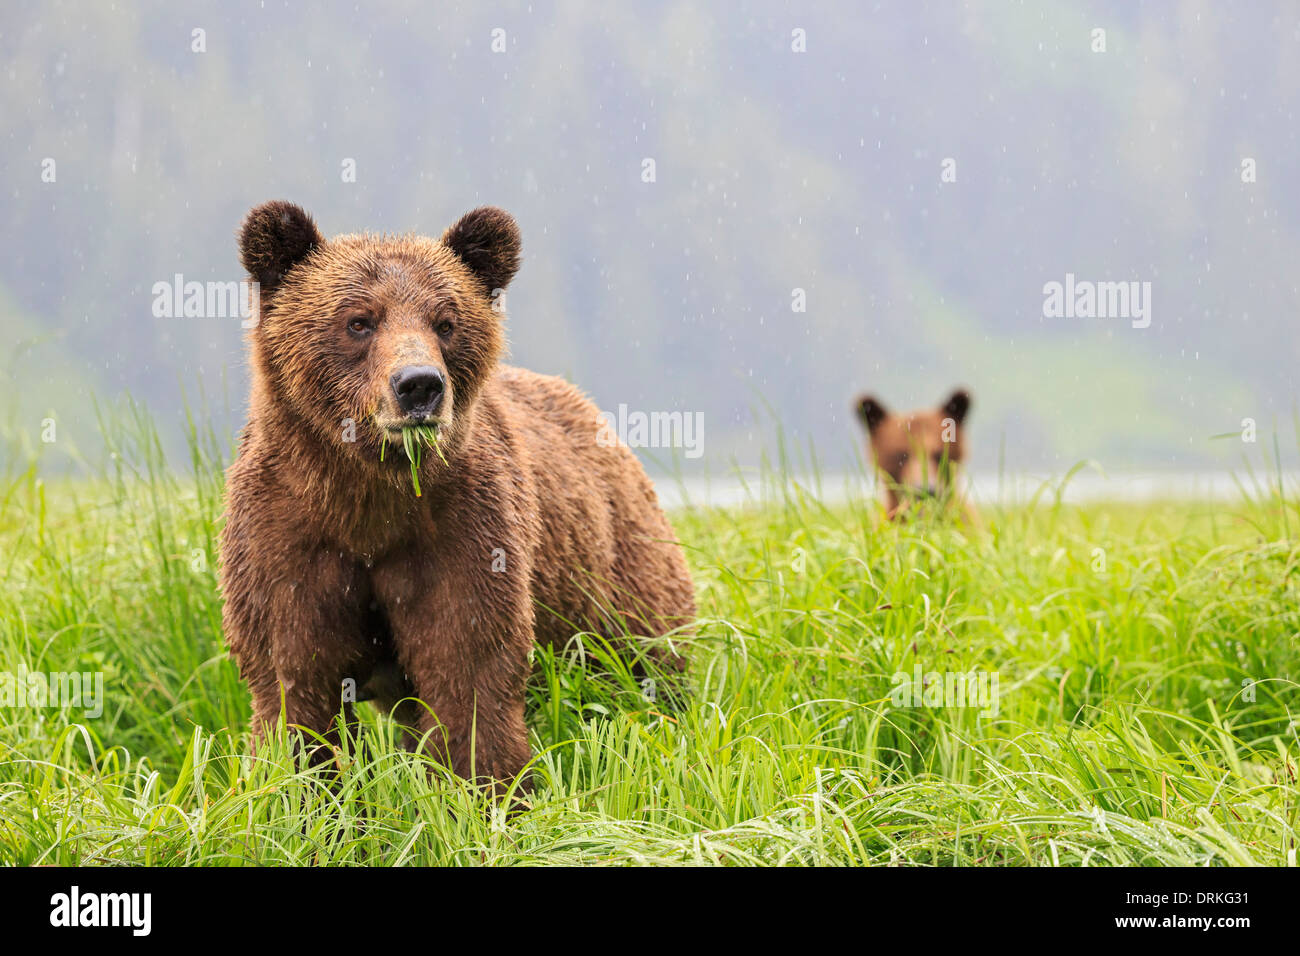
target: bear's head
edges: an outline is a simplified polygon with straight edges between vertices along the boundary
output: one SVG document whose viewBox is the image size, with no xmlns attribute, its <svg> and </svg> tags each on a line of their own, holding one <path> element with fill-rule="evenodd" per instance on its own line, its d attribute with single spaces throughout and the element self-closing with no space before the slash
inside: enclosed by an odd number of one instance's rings
<svg viewBox="0 0 1300 956">
<path fill-rule="evenodd" d="M 892 512 L 904 499 L 946 496 L 955 484 L 955 473 L 965 454 L 963 426 L 971 405 L 971 399 L 967 390 L 957 389 L 939 407 L 902 414 L 891 413 L 873 396 L 862 396 L 856 402 L 856 412 L 869 433 L 872 457 L 884 485 L 887 500 Z"/>
<path fill-rule="evenodd" d="M 402 448 L 402 430 L 418 426 L 437 429 L 440 446 L 456 445 L 468 424 L 477 394 L 494 370 L 504 346 L 502 295 L 520 265 L 520 235 L 513 217 L 498 208 L 483 207 L 466 214 L 436 240 L 418 236 L 345 235 L 325 240 L 308 214 L 295 204 L 277 201 L 255 207 L 244 220 L 238 239 L 242 263 L 258 286 L 258 312 L 252 334 L 255 369 L 279 414 L 290 417 L 290 425 L 313 430 L 322 441 L 341 444 L 345 451 L 378 462 L 385 443 Z"/>
</svg>

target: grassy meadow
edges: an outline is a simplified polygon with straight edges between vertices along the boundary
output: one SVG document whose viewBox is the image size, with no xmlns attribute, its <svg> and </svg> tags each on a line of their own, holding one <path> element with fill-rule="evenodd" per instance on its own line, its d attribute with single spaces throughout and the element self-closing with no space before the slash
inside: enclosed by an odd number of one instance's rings
<svg viewBox="0 0 1300 956">
<path fill-rule="evenodd" d="M 567 654 L 537 653 L 529 704 L 535 787 L 524 809 L 508 814 L 467 784 L 392 746 L 393 726 L 368 707 L 360 738 L 345 741 L 333 772 L 299 767 L 284 736 L 250 757 L 248 695 L 222 645 L 215 548 L 227 443 L 194 429 L 189 462 L 166 462 L 147 419 L 133 411 L 102 425 L 112 456 L 91 477 L 40 481 L 31 455 L 13 450 L 0 477 L 0 672 L 102 672 L 104 713 L 89 720 L 78 707 L 0 706 L 0 864 L 449 864 L 1296 865 L 1299 834 L 1299 515 L 1295 493 L 1261 489 L 1230 504 L 1062 505 L 1050 487 L 1033 505 L 986 510 L 984 533 L 927 521 L 888 526 L 866 496 L 831 506 L 773 466 L 757 483 L 752 507 L 674 512 L 698 585 L 701 621 L 688 646 L 694 696 L 682 711 L 662 710 L 594 640 L 577 640 Z M 964 673 L 996 677 L 996 695 L 979 706 L 941 694 Z M 899 700 L 920 675 L 919 701 Z"/>
</svg>

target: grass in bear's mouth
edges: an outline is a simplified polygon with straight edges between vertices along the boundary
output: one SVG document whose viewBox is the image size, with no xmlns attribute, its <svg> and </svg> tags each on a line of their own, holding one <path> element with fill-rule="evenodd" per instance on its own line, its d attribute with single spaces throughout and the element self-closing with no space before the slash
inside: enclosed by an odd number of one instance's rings
<svg viewBox="0 0 1300 956">
<path fill-rule="evenodd" d="M 423 449 L 427 447 L 436 451 L 443 464 L 448 463 L 441 449 L 438 436 L 439 431 L 438 424 L 429 425 L 404 426 L 400 429 L 404 451 L 409 463 L 413 485 L 417 497 L 423 496 L 419 482 L 418 471 L 422 459 Z M 382 441 L 380 460 L 384 461 L 389 432 L 385 431 Z"/>
</svg>

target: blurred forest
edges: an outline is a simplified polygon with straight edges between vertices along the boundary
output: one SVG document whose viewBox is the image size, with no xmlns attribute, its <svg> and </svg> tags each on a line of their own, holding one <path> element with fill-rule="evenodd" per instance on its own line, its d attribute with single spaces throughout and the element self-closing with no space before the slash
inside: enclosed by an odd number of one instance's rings
<svg viewBox="0 0 1300 956">
<path fill-rule="evenodd" d="M 1060 471 L 1089 456 L 1112 468 L 1204 468 L 1240 460 L 1241 442 L 1211 439 L 1252 418 L 1294 458 L 1300 213 L 1300 8 L 1293 3 L 749 3 L 742 12 L 697 3 L 293 4 L 9 3 L 0 14 L 0 168 L 4 181 L 0 324 L 7 346 L 3 418 L 34 436 L 47 414 L 80 446 L 95 444 L 92 403 L 129 393 L 146 404 L 174 441 L 186 402 L 232 433 L 242 421 L 246 377 L 239 319 L 154 317 L 154 282 L 240 280 L 233 233 L 249 206 L 274 197 L 302 203 L 328 235 L 357 231 L 438 233 L 464 210 L 488 202 L 513 211 L 524 231 L 525 263 L 508 297 L 512 362 L 575 380 L 603 407 L 704 413 L 703 466 L 719 473 L 772 447 L 777 420 L 792 444 L 814 443 L 824 465 L 848 467 L 859 443 L 850 401 L 867 389 L 899 409 L 937 402 L 958 382 L 972 388 L 975 467 L 1033 468 Z M 1097 281 L 1151 282 L 1152 325 L 1138 330 L 1125 319 L 1044 319 L 1042 286 L 1070 274 Z"/>
</svg>

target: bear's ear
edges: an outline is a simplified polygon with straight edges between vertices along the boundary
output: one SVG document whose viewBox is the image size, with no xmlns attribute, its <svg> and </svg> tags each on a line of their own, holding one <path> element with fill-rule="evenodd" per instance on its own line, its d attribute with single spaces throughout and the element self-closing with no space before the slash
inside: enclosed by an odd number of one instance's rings
<svg viewBox="0 0 1300 956">
<path fill-rule="evenodd" d="M 943 405 L 941 410 L 946 417 L 951 417 L 958 425 L 962 424 L 971 406 L 971 398 L 969 392 L 964 389 L 958 389 L 953 392 Z"/>
<path fill-rule="evenodd" d="M 872 396 L 862 396 L 857 400 L 856 409 L 858 416 L 868 429 L 869 433 L 873 433 L 882 421 L 887 417 L 888 413 L 884 406 Z"/>
<path fill-rule="evenodd" d="M 480 207 L 464 215 L 442 235 L 441 242 L 459 258 L 484 282 L 489 293 L 507 287 L 519 268 L 521 245 L 519 229 L 513 217 L 502 209 L 491 207 Z"/>
<path fill-rule="evenodd" d="M 242 264 L 252 278 L 260 284 L 260 292 L 265 295 L 274 291 L 288 271 L 324 241 L 312 219 L 300 206 L 284 201 L 271 201 L 258 206 L 251 210 L 245 218 L 239 231 L 239 247 Z"/>
</svg>

